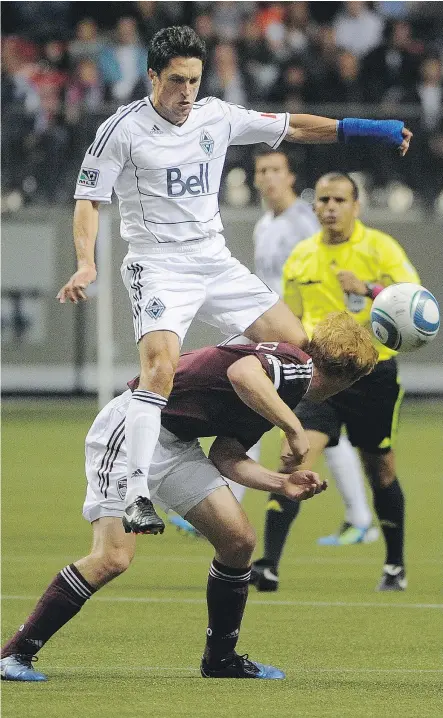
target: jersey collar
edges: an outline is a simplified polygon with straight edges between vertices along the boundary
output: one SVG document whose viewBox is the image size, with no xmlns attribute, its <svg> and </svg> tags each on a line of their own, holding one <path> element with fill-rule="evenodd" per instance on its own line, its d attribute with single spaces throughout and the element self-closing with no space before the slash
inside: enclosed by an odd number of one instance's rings
<svg viewBox="0 0 443 718">
<path fill-rule="evenodd" d="M 325 246 L 332 247 L 339 247 L 344 245 L 348 243 L 352 243 L 352 244 L 360 242 L 362 238 L 364 230 L 364 226 L 362 222 L 358 219 L 355 220 L 354 230 L 348 240 L 337 245 L 331 244 Z M 319 234 L 319 242 L 327 244 L 323 242 L 323 230 Z"/>
<path fill-rule="evenodd" d="M 164 127 L 170 131 L 176 134 L 182 134 L 189 126 L 193 108 L 192 109 L 185 122 L 181 125 L 176 125 L 170 122 L 159 113 L 154 106 L 152 102 L 151 96 L 147 96 L 144 98 L 148 104 L 156 115 L 159 123 L 163 123 Z"/>
</svg>

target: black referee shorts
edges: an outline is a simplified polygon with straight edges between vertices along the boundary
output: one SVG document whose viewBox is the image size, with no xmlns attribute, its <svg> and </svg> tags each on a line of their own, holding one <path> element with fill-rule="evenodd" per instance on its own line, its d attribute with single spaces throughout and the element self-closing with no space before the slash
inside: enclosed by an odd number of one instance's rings
<svg viewBox="0 0 443 718">
<path fill-rule="evenodd" d="M 311 430 L 323 433 L 329 437 L 328 446 L 337 446 L 343 425 L 352 445 L 374 454 L 382 454 L 391 450 L 397 429 L 399 411 L 404 392 L 398 381 L 396 360 L 392 358 L 378 363 L 372 373 L 362 378 L 347 390 L 341 392 L 322 403 L 317 404 L 305 399 L 300 402 L 295 411 L 305 430 Z"/>
</svg>

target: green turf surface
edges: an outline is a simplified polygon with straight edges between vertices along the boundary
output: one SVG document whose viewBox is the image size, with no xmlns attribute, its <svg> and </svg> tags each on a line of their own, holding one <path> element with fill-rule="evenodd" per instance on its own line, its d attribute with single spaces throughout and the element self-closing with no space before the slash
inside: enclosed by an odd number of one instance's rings
<svg viewBox="0 0 443 718">
<path fill-rule="evenodd" d="M 207 542 L 184 537 L 169 526 L 162 537 L 140 537 L 135 562 L 128 572 L 89 601 L 81 613 L 43 648 L 38 666 L 51 677 L 46 684 L 2 683 L 3 718 L 53 718 L 176 717 L 202 718 L 261 717 L 339 718 L 436 717 L 443 713 L 439 692 L 443 674 L 440 652 L 442 626 L 440 580 L 442 496 L 439 484 L 443 462 L 441 404 L 406 405 L 398 438 L 398 469 L 407 499 L 407 546 L 409 589 L 401 594 L 375 594 L 383 560 L 382 541 L 366 546 L 332 548 L 316 546 L 316 537 L 336 528 L 341 519 L 341 506 L 334 487 L 304 505 L 290 538 L 281 569 L 281 590 L 270 596 L 251 590 L 238 650 L 287 670 L 286 681 L 204 681 L 197 672 L 207 623 L 204 593 L 211 550 Z M 3 639 L 16 630 L 56 572 L 89 551 L 90 527 L 80 516 L 85 484 L 83 469 L 83 441 L 94 411 L 92 404 L 38 404 L 5 404 L 3 410 Z M 262 516 L 266 495 L 249 491 L 244 505 L 259 533 L 261 550 Z M 265 460 L 272 465 L 276 452 L 274 434 L 265 444 Z"/>
</svg>

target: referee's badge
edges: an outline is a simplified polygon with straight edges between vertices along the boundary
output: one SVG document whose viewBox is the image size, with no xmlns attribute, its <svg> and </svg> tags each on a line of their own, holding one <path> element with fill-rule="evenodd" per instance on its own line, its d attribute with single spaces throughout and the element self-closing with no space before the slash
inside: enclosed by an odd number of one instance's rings
<svg viewBox="0 0 443 718">
<path fill-rule="evenodd" d="M 214 147 L 214 140 L 206 129 L 203 129 L 200 136 L 200 145 L 206 155 L 210 157 L 212 155 Z"/>
<path fill-rule="evenodd" d="M 156 297 L 152 297 L 149 301 L 146 307 L 146 312 L 152 319 L 156 320 L 160 318 L 165 310 L 165 306 L 161 300 Z"/>
</svg>

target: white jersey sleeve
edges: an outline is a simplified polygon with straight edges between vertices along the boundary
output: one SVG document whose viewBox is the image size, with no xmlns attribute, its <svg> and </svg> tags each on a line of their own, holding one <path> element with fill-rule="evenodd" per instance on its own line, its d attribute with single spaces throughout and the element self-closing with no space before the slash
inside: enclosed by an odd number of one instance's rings
<svg viewBox="0 0 443 718">
<path fill-rule="evenodd" d="M 230 124 L 230 128 L 229 145 L 244 145 L 260 143 L 262 142 L 268 144 L 271 148 L 276 149 L 284 138 L 287 132 L 289 124 L 289 113 L 269 113 L 250 110 L 240 106 L 220 101 L 226 110 Z"/>
<path fill-rule="evenodd" d="M 130 157 L 130 138 L 125 121 L 126 114 L 126 108 L 122 108 L 98 128 L 95 139 L 86 152 L 77 180 L 74 199 L 87 199 L 98 202 L 111 203 L 114 185 L 124 166 Z"/>
</svg>

